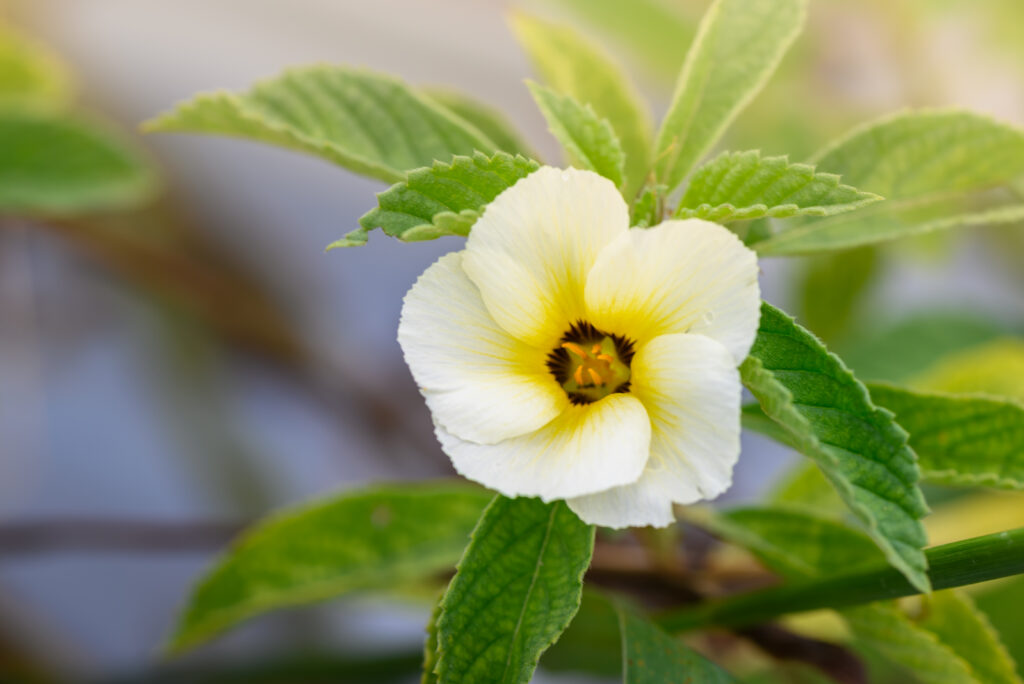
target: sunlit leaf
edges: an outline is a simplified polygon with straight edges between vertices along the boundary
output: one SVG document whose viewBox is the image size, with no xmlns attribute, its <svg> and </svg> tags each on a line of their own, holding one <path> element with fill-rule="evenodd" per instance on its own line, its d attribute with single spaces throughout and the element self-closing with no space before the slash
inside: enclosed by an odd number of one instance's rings
<svg viewBox="0 0 1024 684">
<path fill-rule="evenodd" d="M 983 344 L 970 347 L 944 357 L 925 371 L 910 378 L 907 383 L 918 389 L 957 393 L 973 393 L 977 392 L 1012 398 L 1024 401 L 1024 341 L 1013 338 L 1002 338 Z"/>
<path fill-rule="evenodd" d="M 71 77 L 62 61 L 43 46 L 0 23 L 0 103 L 17 103 L 38 106 L 64 106 L 70 101 L 72 94 Z"/>
</svg>

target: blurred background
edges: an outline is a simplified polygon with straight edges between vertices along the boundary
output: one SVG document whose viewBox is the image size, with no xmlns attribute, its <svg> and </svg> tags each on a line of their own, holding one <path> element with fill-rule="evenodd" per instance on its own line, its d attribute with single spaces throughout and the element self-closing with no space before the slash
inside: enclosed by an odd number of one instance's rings
<svg viewBox="0 0 1024 684">
<path fill-rule="evenodd" d="M 404 244 L 375 233 L 366 247 L 324 253 L 325 246 L 353 228 L 383 185 L 302 155 L 247 142 L 182 135 L 139 137 L 161 178 L 158 197 L 140 210 L 49 221 L 0 218 L 0 682 L 17 670 L 29 681 L 158 681 L 160 646 L 194 578 L 240 526 L 274 508 L 365 482 L 451 475 L 394 339 L 402 297 L 419 273 L 460 239 Z M 624 64 L 660 116 L 706 0 L 551 0 L 520 3 L 472 0 L 289 0 L 29 0 L 0 3 L 0 18 L 58 54 L 73 75 L 79 107 L 110 119 L 135 138 L 138 123 L 201 90 L 239 89 L 297 63 L 339 62 L 395 73 L 414 84 L 454 87 L 486 101 L 514 122 L 546 162 L 559 163 L 558 149 L 522 82 L 530 69 L 505 22 L 516 8 L 570 22 L 605 44 Z M 797 315 L 863 374 L 928 387 L 1024 395 L 1024 226 L 959 230 L 823 258 L 763 261 L 764 298 Z M 805 158 L 856 123 L 906 107 L 960 105 L 1024 126 L 1024 4 L 1017 0 L 814 0 L 808 29 L 773 80 L 732 130 L 726 146 Z M 427 606 L 361 599 L 262 619 L 173 666 L 202 668 L 312 652 L 337 658 L 378 653 L 417 664 Z M 730 500 L 750 499 L 779 477 L 792 457 L 781 448 L 751 435 L 746 441 Z"/>
</svg>

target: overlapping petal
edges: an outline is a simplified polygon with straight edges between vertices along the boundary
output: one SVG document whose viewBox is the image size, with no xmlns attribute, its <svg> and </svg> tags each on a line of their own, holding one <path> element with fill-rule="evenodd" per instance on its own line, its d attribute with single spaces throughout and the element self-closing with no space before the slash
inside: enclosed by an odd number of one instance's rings
<svg viewBox="0 0 1024 684">
<path fill-rule="evenodd" d="M 613 394 L 588 405 L 571 405 L 553 421 L 533 433 L 488 445 L 482 445 L 460 439 L 438 425 L 436 431 L 443 449 L 459 473 L 507 496 L 538 496 L 546 501 L 580 496 L 637 481 L 644 469 L 650 452 L 651 422 L 638 397 L 626 394 Z"/>
<path fill-rule="evenodd" d="M 580 497 L 568 499 L 567 504 L 581 519 L 589 523 L 614 528 L 649 526 L 664 527 L 672 524 L 675 520 L 672 508 L 672 499 L 660 485 L 655 472 L 647 468 L 636 483 L 615 487 L 605 491 Z"/>
<path fill-rule="evenodd" d="M 541 348 L 551 349 L 570 324 L 584 317 L 584 288 L 588 274 L 604 247 L 629 231 L 628 207 L 612 182 L 592 172 L 545 167 L 534 172 L 500 195 L 490 204 L 475 224 L 467 241 L 463 267 L 479 289 L 489 312 L 502 327 L 518 339 Z"/>
<path fill-rule="evenodd" d="M 588 320 L 598 328 L 644 341 L 666 334 L 692 332 L 716 339 L 730 351 L 736 365 L 746 357 L 755 337 L 759 319 L 760 301 L 756 255 L 733 234 L 719 225 L 696 219 L 669 221 L 649 229 L 629 230 L 604 249 L 588 276 L 585 294 Z"/>
<path fill-rule="evenodd" d="M 442 257 L 424 272 L 406 296 L 398 332 L 398 338 L 406 359 L 436 421 L 447 430 L 465 440 L 482 443 L 492 443 L 531 432 L 550 422 L 569 405 L 566 394 L 544 366 L 544 352 L 516 340 L 497 324 L 489 314 L 476 288 L 462 269 L 462 253 L 453 253 Z"/>
</svg>

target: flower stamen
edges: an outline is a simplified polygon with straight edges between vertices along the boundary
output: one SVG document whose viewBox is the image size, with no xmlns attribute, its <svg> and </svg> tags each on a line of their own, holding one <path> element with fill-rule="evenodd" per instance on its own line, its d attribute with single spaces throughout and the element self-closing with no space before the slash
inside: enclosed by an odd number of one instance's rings
<svg viewBox="0 0 1024 684">
<path fill-rule="evenodd" d="M 583 322 L 572 326 L 549 356 L 548 367 L 566 392 L 573 403 L 584 404 L 596 401 L 611 393 L 628 392 L 630 373 L 629 363 L 632 357 L 632 344 L 623 338 L 602 332 Z"/>
</svg>

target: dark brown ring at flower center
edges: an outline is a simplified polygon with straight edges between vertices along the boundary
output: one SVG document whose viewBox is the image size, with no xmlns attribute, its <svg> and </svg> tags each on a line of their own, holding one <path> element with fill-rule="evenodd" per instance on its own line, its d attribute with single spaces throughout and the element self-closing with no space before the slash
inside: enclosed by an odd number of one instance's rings
<svg viewBox="0 0 1024 684">
<path fill-rule="evenodd" d="M 574 322 L 559 340 L 559 345 L 548 354 L 547 367 L 554 377 L 563 388 L 573 404 L 588 404 L 614 393 L 625 393 L 629 391 L 630 363 L 634 355 L 634 343 L 626 337 L 605 332 L 584 321 Z"/>
</svg>

